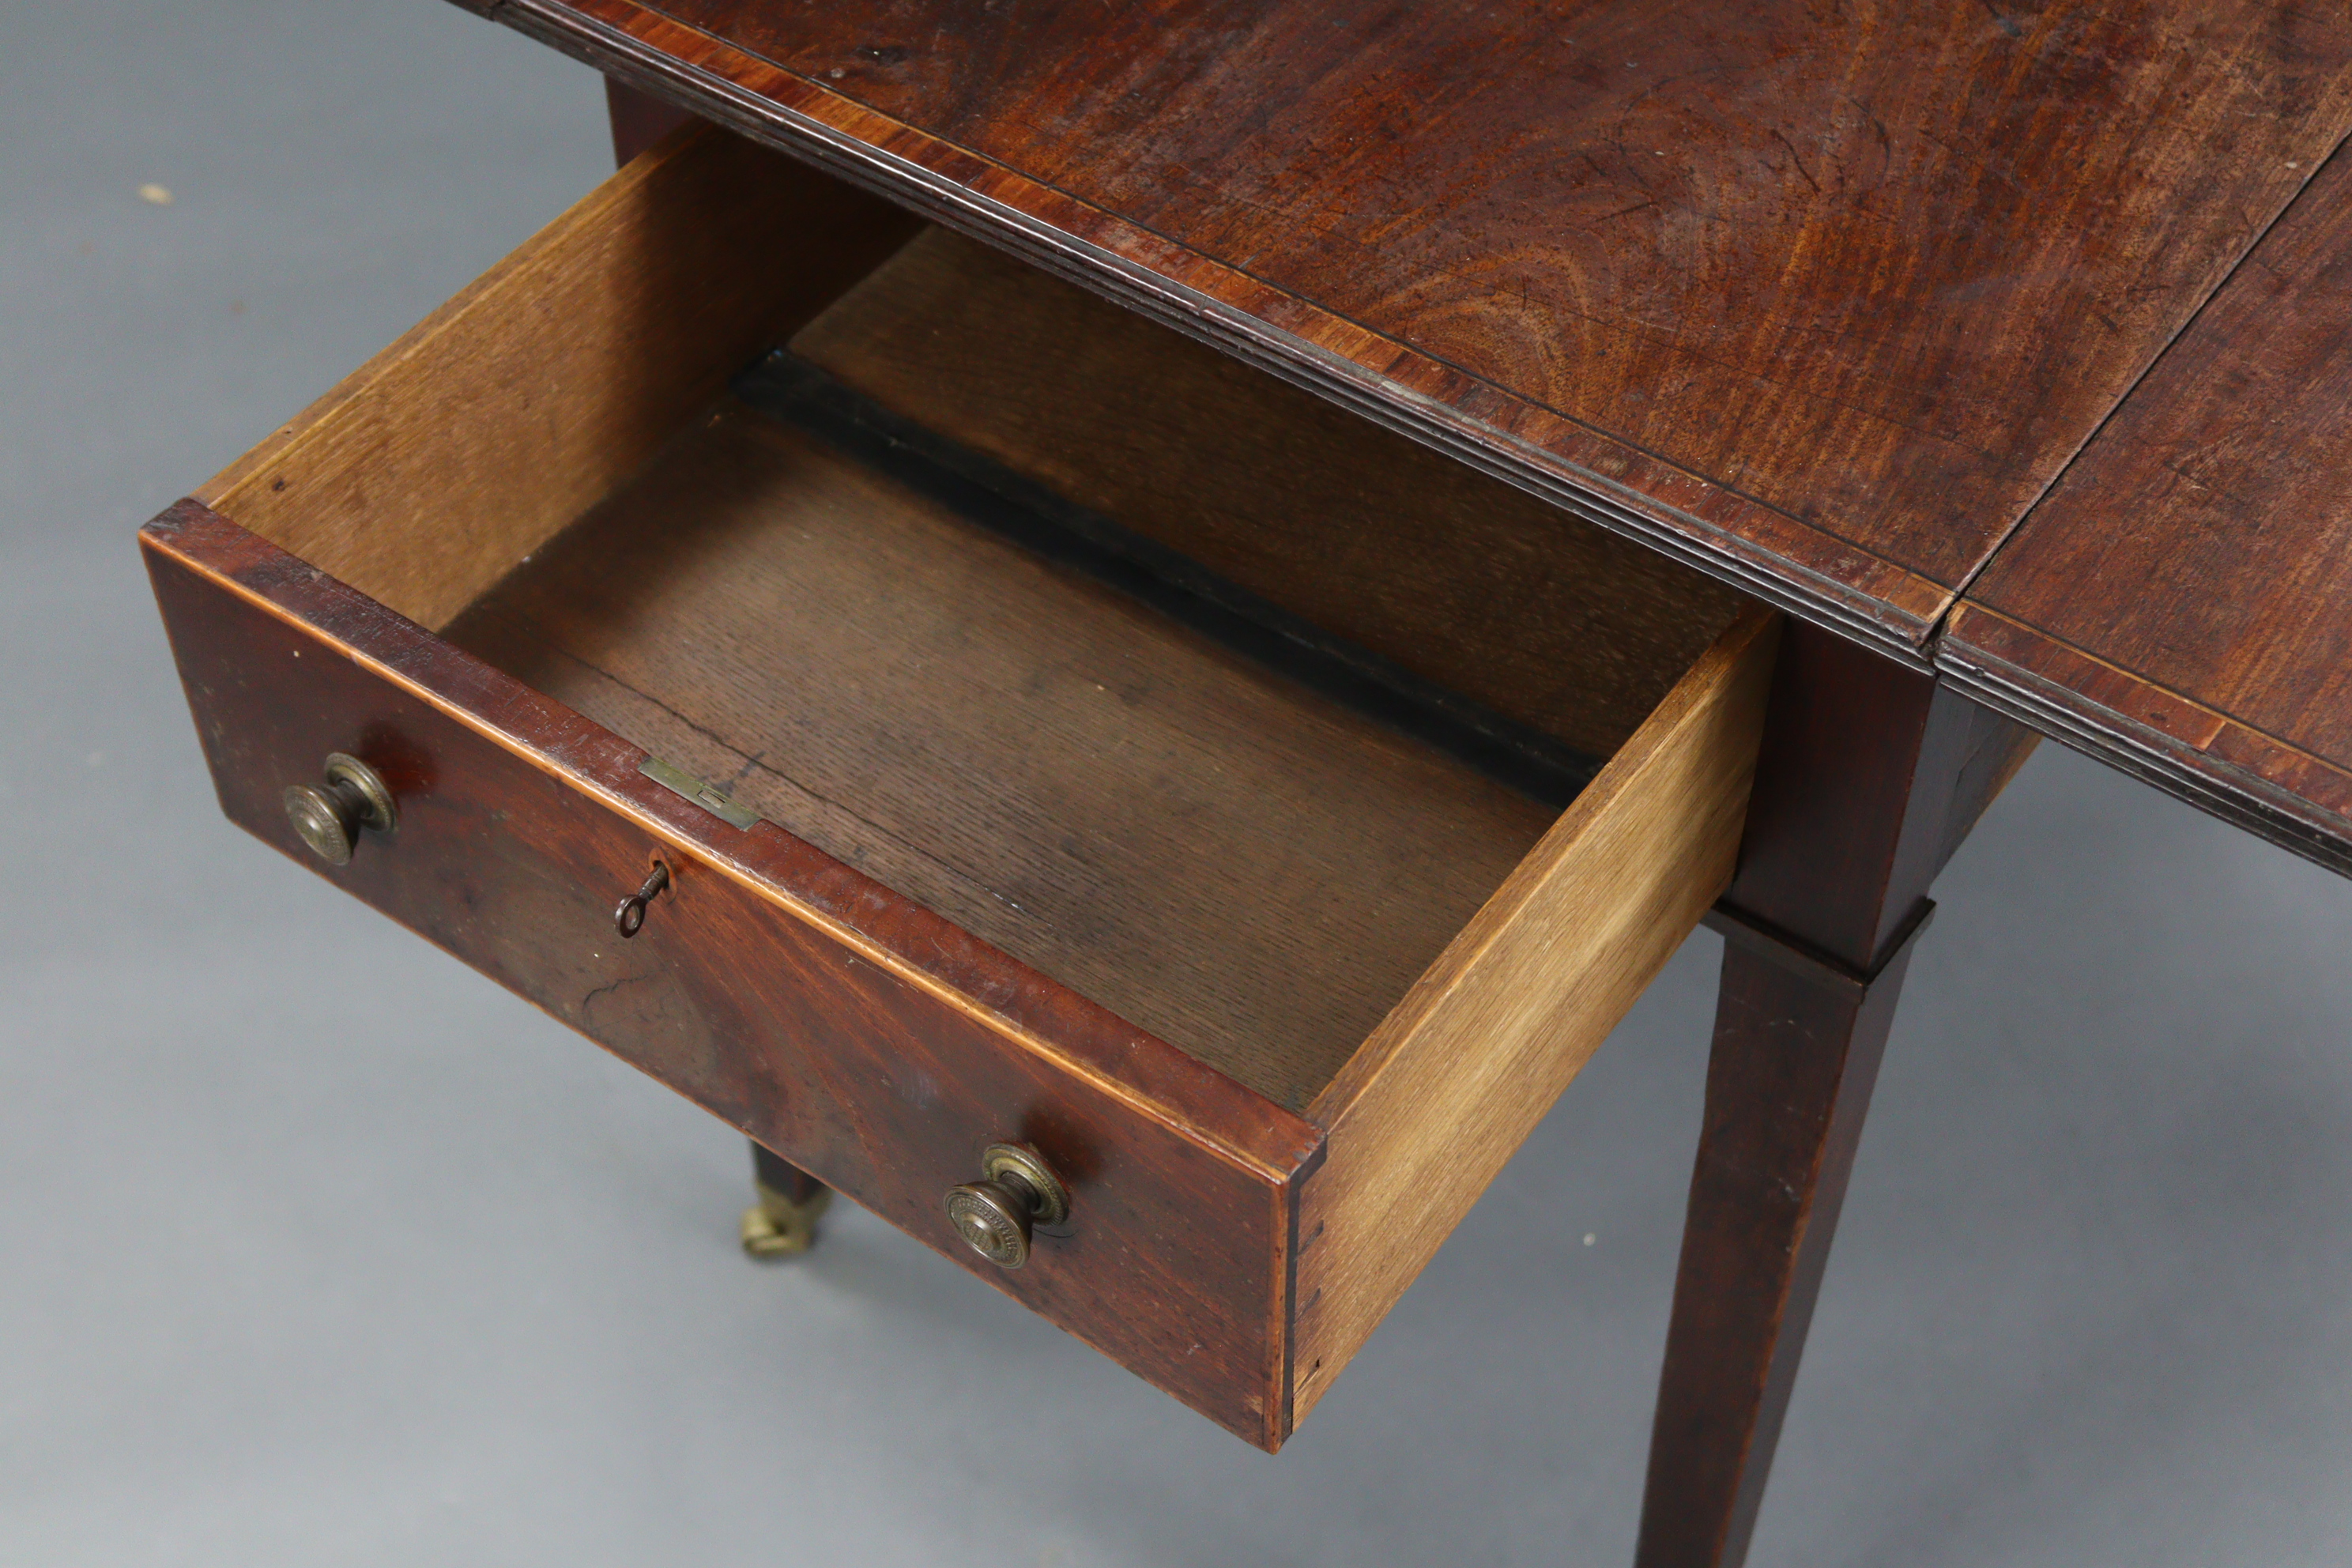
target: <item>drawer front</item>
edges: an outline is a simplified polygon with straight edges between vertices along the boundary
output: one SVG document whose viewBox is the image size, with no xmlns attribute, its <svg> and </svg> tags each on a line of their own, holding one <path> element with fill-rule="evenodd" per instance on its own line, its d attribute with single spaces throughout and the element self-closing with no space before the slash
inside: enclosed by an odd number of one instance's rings
<svg viewBox="0 0 2352 1568">
<path fill-rule="evenodd" d="M 1286 1311 L 1298 1178 L 1319 1158 L 1320 1134 L 766 823 L 738 830 L 638 775 L 641 752 L 193 502 L 181 504 L 143 534 L 152 576 L 225 811 L 231 818 L 984 1278 L 1253 1443 L 1275 1447 L 1288 1431 Z M 960 1243 L 940 1212 L 946 1188 L 976 1176 L 982 1146 L 1005 1138 L 1036 1144 L 1072 1186 L 1071 1234 L 1041 1238 L 1026 1268 L 996 1270 Z M 308 853 L 287 822 L 281 790 L 317 779 L 329 752 L 355 753 L 383 774 L 400 804 L 395 833 L 364 837 L 348 866 L 332 868 Z M 616 939 L 612 911 L 658 856 L 676 874 L 633 942 Z M 1116 1059 L 1118 1080 L 1089 1065 Z"/>
</svg>

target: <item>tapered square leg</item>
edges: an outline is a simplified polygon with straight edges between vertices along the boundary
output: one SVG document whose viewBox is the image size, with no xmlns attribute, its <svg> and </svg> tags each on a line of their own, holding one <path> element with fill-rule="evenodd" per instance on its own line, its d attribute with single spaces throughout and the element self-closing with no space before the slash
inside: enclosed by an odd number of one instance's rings
<svg viewBox="0 0 2352 1568">
<path fill-rule="evenodd" d="M 1790 626 L 1784 640 L 1738 872 L 1711 923 L 1727 936 L 1705 1111 L 1662 1376 L 1636 1556 L 1637 1568 L 1736 1568 L 1746 1557 L 1906 964 L 1930 913 L 1927 886 L 2032 747 L 2032 734 L 1953 695 L 1932 679 L 1808 627 Z"/>
<path fill-rule="evenodd" d="M 1848 974 L 1742 933 L 1727 933 L 1700 1150 L 1691 1192 L 1643 1507 L 1639 1563 L 1645 1568 L 1739 1563 L 1755 1522 L 1912 943 L 1906 940 L 1873 977 Z"/>
</svg>

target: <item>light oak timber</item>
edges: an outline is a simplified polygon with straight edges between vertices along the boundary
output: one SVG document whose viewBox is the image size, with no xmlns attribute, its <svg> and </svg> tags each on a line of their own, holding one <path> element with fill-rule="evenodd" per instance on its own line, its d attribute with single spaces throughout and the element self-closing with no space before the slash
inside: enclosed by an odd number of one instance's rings
<svg viewBox="0 0 2352 1568">
<path fill-rule="evenodd" d="M 1779 631 L 1778 616 L 1751 609 L 1722 635 L 1421 979 L 1307 1113 L 1330 1131 L 1328 1160 L 1301 1195 L 1296 1413 L 1302 1418 L 1729 882 L 1746 812 Z"/>
<path fill-rule="evenodd" d="M 437 627 L 651 457 L 751 356 L 813 315 L 916 231 L 915 220 L 792 160 L 709 127 L 688 127 L 625 168 L 196 493 L 195 499 L 422 625 Z"/>
</svg>

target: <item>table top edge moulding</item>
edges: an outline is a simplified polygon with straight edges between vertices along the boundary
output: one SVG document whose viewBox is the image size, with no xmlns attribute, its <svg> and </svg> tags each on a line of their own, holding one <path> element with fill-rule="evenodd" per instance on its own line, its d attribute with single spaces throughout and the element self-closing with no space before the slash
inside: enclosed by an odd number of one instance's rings
<svg viewBox="0 0 2352 1568">
<path fill-rule="evenodd" d="M 2037 629 L 1969 600 L 1956 607 L 1937 652 L 1937 675 L 1973 700 L 2268 841 L 2340 874 L 2352 875 L 2352 818 L 2318 802 L 2345 796 L 2352 780 L 2344 771 L 2050 637 Z"/>
<path fill-rule="evenodd" d="M 784 151 L 1184 332 L 1612 530 L 1631 534 L 1769 603 L 1828 625 L 1902 661 L 1924 668 L 1920 648 L 1951 600 L 1948 588 L 1790 513 L 1754 500 L 1593 424 L 1571 418 L 1011 166 L 913 126 L 633 0 L 455 0 L 647 91 Z"/>
<path fill-rule="evenodd" d="M 2345 685 L 2352 671 L 2352 514 L 2340 457 L 2352 435 L 2352 155 L 2339 151 L 2014 532 L 1952 616 L 1938 649 L 1938 665 L 1973 695 L 2339 872 L 2352 871 L 2352 730 Z"/>
</svg>

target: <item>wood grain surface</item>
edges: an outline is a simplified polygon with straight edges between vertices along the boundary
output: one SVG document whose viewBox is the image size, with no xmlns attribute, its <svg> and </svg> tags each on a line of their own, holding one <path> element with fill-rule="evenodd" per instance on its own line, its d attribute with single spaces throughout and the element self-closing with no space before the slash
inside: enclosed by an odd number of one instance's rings
<svg viewBox="0 0 2352 1568">
<path fill-rule="evenodd" d="M 1633 1568 L 1742 1568 L 1761 1506 L 1911 950 L 1902 946 L 1871 985 L 1842 984 L 1735 938 L 1726 942 L 1715 1033 Z"/>
<path fill-rule="evenodd" d="M 799 433 L 737 407 L 699 424 L 616 497 L 537 554 L 448 630 L 452 640 L 618 732 L 718 783 L 779 825 L 1295 1111 L 1313 1099 L 1551 824 L 1555 812 L 1218 647 L 1124 595 L 1045 563 Z"/>
<path fill-rule="evenodd" d="M 1961 585 L 2352 126 L 2352 22 L 2338 6 L 2263 0 L 2115 0 L 2010 12 L 1965 0 L 1870 9 L 1738 0 L 1422 8 L 1240 0 L 784 7 L 727 0 L 467 0 L 480 9 L 665 95 L 810 156 L 1548 491 L 1812 616 L 1914 658 Z"/>
<path fill-rule="evenodd" d="M 992 1138 L 1036 1141 L 1073 1178 L 1090 1227 L 1045 1249 L 1061 1266 L 990 1279 L 1255 1443 L 1279 1446 L 1722 885 L 1752 763 L 1769 618 L 1753 610 L 1701 658 L 1737 600 L 1413 447 L 943 237 L 849 303 L 809 342 L 879 390 L 1181 546 L 1212 552 L 1297 614 L 1330 614 L 1424 678 L 1463 679 L 1522 715 L 1622 749 L 1565 817 L 944 510 L 934 498 L 709 393 L 728 354 L 808 320 L 905 243 L 909 219 L 712 132 L 675 136 L 223 478 L 209 493 L 254 513 L 275 541 L 191 500 L 150 526 L 143 542 L 226 810 L 254 833 L 289 847 L 278 791 L 342 749 L 379 764 L 404 802 L 400 832 L 368 843 L 336 880 L 698 1100 L 761 1143 L 971 1266 L 935 1206 Z M 646 739 L 782 823 L 735 829 L 637 774 Z M 636 942 L 613 939 L 610 909 L 659 858 L 674 878 Z M 990 388 L 1047 407 L 1025 421 L 990 405 Z M 508 495 L 540 460 L 548 493 Z M 1331 587 L 1312 568 L 1356 552 Z M 1302 1205 L 1320 1249 L 1301 1257 Z"/>
<path fill-rule="evenodd" d="M 1054 1242 L 1058 1267 L 995 1282 L 1255 1444 L 1280 1445 L 1722 885 L 1741 815 L 1769 644 L 1753 614 L 1696 666 L 1595 783 L 1482 908 L 1480 887 L 1452 913 L 1398 905 L 1400 852 L 1340 842 L 1364 828 L 1363 802 L 1401 776 L 1435 822 L 1371 824 L 1423 842 L 1451 830 L 1411 744 L 1377 731 L 1362 745 L 1267 678 L 1218 667 L 1222 650 L 1142 646 L 1128 689 L 1107 693 L 1068 653 L 1087 647 L 1088 584 L 1019 562 L 1052 596 L 1033 604 L 1006 572 L 925 531 L 919 550 L 868 552 L 878 571 L 864 587 L 923 667 L 943 658 L 987 673 L 991 639 L 1025 653 L 1013 686 L 1075 696 L 1076 755 L 1056 755 L 1050 703 L 995 752 L 939 721 L 961 703 L 995 723 L 1009 686 L 920 696 L 894 741 L 940 731 L 947 762 L 1033 757 L 1087 776 L 1091 747 L 1118 751 L 1155 711 L 1211 718 L 1209 775 L 1235 771 L 1284 839 L 1318 842 L 1317 811 L 1349 816 L 1309 888 L 1277 858 L 1204 857 L 1236 870 L 1212 915 L 1279 946 L 1320 921 L 1359 919 L 1349 878 L 1368 864 L 1388 879 L 1371 913 L 1452 944 L 1318 1098 L 1307 1121 L 771 822 L 738 831 L 637 775 L 638 747 L 190 501 L 142 536 L 225 808 L 233 820 L 300 858 L 278 794 L 340 749 L 379 766 L 402 803 L 398 832 L 369 838 L 332 879 L 971 1268 L 932 1206 L 984 1142 L 1013 1135 L 1041 1143 L 1072 1176 L 1086 1205 L 1085 1245 Z M 736 584 L 770 616 L 730 653 L 726 616 L 689 616 L 694 634 L 591 649 L 686 671 L 690 700 L 750 700 L 755 722 L 771 716 L 775 686 L 835 684 L 853 731 L 885 688 L 835 635 L 799 667 L 726 679 L 740 654 L 789 644 L 771 591 L 803 574 L 837 616 L 859 597 L 804 552 L 777 571 L 670 534 L 656 552 L 709 566 L 686 605 L 708 611 L 714 582 Z M 524 593 L 466 624 L 523 627 L 530 609 L 578 613 L 583 582 L 623 583 L 658 602 L 667 566 L 617 558 L 594 525 L 640 532 L 624 500 L 534 561 L 562 591 Z M 1394 933 L 1369 929 L 1369 952 L 1320 941 L 1236 961 L 1290 970 L 1294 1014 L 1315 1004 L 1314 984 L 1358 985 Z M 927 642 L 908 582 L 929 560 L 1001 617 L 943 616 L 953 647 Z M 887 822 L 894 743 L 809 753 L 857 786 L 857 811 Z M 613 939 L 610 909 L 657 858 L 674 873 L 635 943 Z M 912 820 L 953 819 L 961 782 L 911 782 Z M 1035 851 L 999 821 L 965 822 L 957 852 Z M 1158 870 L 1181 882 L 1178 852 L 1215 837 L 1179 800 L 1183 835 Z M 1546 814 L 1513 798 L 1525 825 L 1496 858 L 1509 861 Z M 1346 1154 L 1319 1186 L 1327 1123 L 1344 1132 Z M 873 507 L 846 509 L 845 534 L 887 531 Z M 762 428 L 755 439 L 805 462 L 804 437 Z M 843 821 L 772 791 L 821 832 Z M 725 472 L 690 440 L 678 450 L 703 472 Z M 1277 769 L 1231 744 L 1251 730 Z M 812 531 L 803 508 L 768 538 Z M 680 495 L 656 464 L 646 492 Z M 634 619 L 588 615 L 585 636 Z M 1319 1247 L 1301 1258 L 1302 1205 Z"/>
<path fill-rule="evenodd" d="M 2223 805 L 2287 845 L 2342 870 L 2352 870 L 2352 503 L 2345 454 L 2352 451 L 2352 157 L 2336 156 L 2003 548 L 1951 622 L 1942 658 L 1966 689 L 2141 773 L 2187 772 L 2185 794 Z"/>
<path fill-rule="evenodd" d="M 142 542 L 224 808 L 232 820 L 524 996 L 1247 1439 L 1271 1449 L 1287 1434 L 1285 1311 L 1294 1182 L 1320 1157 L 1318 1130 L 767 823 L 740 831 L 636 773 L 640 750 L 189 501 L 150 524 Z M 950 1230 L 939 1207 L 947 1186 L 974 1178 L 982 1146 L 1006 1137 L 1034 1142 L 1073 1186 L 1072 1234 L 1041 1239 L 1029 1268 L 1008 1273 L 983 1263 Z M 400 805 L 394 835 L 365 835 L 349 866 L 329 868 L 293 837 L 279 795 L 341 749 L 383 773 Z M 657 857 L 674 874 L 634 942 L 614 939 L 612 909 Z"/>
<path fill-rule="evenodd" d="M 1302 1419 L 1684 940 L 1730 878 L 1748 805 L 1780 627 L 1778 616 L 1752 607 L 1718 638 L 1423 976 L 1307 1112 L 1330 1131 L 1328 1159 L 1301 1193 L 1294 1418 Z"/>
<path fill-rule="evenodd" d="M 727 375 L 815 312 L 909 237 L 919 226 L 876 199 L 741 139 L 690 128 L 612 178 L 197 493 L 255 531 L 421 624 L 436 626 L 643 463 L 723 387 Z"/>
</svg>

